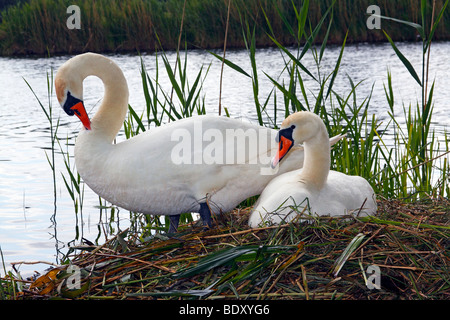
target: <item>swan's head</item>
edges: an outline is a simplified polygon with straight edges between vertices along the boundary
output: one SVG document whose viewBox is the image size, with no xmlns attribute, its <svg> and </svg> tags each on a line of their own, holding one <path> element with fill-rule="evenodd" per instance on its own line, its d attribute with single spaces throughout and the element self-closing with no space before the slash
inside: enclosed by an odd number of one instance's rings
<svg viewBox="0 0 450 320">
<path fill-rule="evenodd" d="M 62 65 L 59 69 L 55 77 L 55 89 L 58 101 L 66 113 L 70 116 L 76 115 L 81 121 L 84 126 L 87 130 L 91 129 L 90 121 L 83 102 L 83 87 L 82 85 L 83 81 L 77 68 L 74 59 L 72 58 Z"/>
<path fill-rule="evenodd" d="M 282 123 L 279 131 L 275 140 L 279 143 L 279 147 L 277 153 L 273 159 L 271 165 L 274 169 L 278 164 L 288 153 L 292 148 L 295 145 L 301 144 L 315 136 L 320 129 L 319 126 L 323 126 L 323 122 L 319 116 L 311 112 L 302 111 L 293 114 L 286 118 Z"/>
</svg>

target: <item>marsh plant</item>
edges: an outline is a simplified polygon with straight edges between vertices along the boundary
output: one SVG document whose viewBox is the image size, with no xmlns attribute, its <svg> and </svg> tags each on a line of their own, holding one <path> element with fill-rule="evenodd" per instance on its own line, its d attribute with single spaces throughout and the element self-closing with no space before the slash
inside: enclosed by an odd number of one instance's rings
<svg viewBox="0 0 450 320">
<path fill-rule="evenodd" d="M 332 148 L 332 169 L 348 174 L 361 176 L 369 180 L 378 196 L 386 198 L 399 198 L 411 202 L 426 197 L 448 197 L 450 193 L 448 156 L 450 148 L 447 132 L 443 138 L 437 136 L 432 127 L 434 82 L 428 86 L 428 61 L 432 58 L 431 47 L 433 36 L 448 4 L 447 0 L 439 11 L 433 5 L 430 18 L 426 1 L 421 1 L 421 24 L 380 16 L 387 23 L 399 23 L 415 29 L 422 40 L 422 72 L 417 72 L 415 68 L 401 52 L 387 33 L 385 35 L 393 50 L 410 74 L 421 87 L 423 95 L 416 105 L 403 106 L 402 115 L 394 108 L 395 98 L 392 84 L 395 80 L 387 69 L 387 83 L 384 83 L 386 103 L 389 107 L 389 122 L 383 123 L 370 111 L 372 91 L 359 103 L 357 97 L 359 84 L 348 78 L 350 90 L 346 92 L 338 92 L 334 87 L 335 78 L 341 72 L 341 61 L 344 56 L 348 32 L 344 37 L 334 67 L 328 74 L 322 66 L 324 55 L 335 18 L 334 0 L 314 27 L 308 17 L 310 2 L 305 0 L 300 7 L 292 3 L 292 9 L 295 14 L 294 22 L 283 14 L 284 10 L 278 10 L 278 21 L 282 22 L 297 45 L 293 47 L 285 47 L 274 32 L 273 21 L 261 7 L 266 26 L 266 34 L 284 60 L 284 67 L 275 78 L 260 71 L 256 57 L 256 27 L 245 12 L 239 12 L 241 33 L 252 69 L 247 70 L 215 53 L 210 54 L 222 61 L 226 67 L 245 76 L 251 83 L 255 112 L 259 125 L 276 129 L 284 118 L 295 112 L 309 110 L 321 116 L 330 136 L 346 134 L 345 138 Z M 151 77 L 141 59 L 140 74 L 145 100 L 144 110 L 129 106 L 129 113 L 124 123 L 124 132 L 127 139 L 168 122 L 206 113 L 208 108 L 205 104 L 203 82 L 208 75 L 209 65 L 201 67 L 193 77 L 187 75 L 188 50 L 184 49 L 184 57 L 178 53 L 175 67 L 169 63 L 166 53 L 162 49 L 155 55 L 156 75 Z M 61 151 L 65 161 L 64 182 L 67 190 L 73 200 L 75 211 L 81 210 L 83 202 L 84 184 L 70 162 L 70 154 Z M 160 218 L 131 213 L 132 228 L 158 231 L 167 228 Z M 52 118 L 51 105 L 47 109 L 39 102 L 51 125 L 52 153 L 49 162 L 55 176 L 54 158 L 57 138 L 57 129 Z M 262 97 L 260 77 L 267 77 L 273 86 L 268 95 Z M 313 55 L 315 67 L 309 69 L 301 62 L 306 53 Z M 169 78 L 172 88 L 169 92 L 162 87 L 159 80 L 163 73 Z M 393 143 L 386 144 L 384 140 L 386 132 L 393 133 Z M 313 88 L 308 88 L 305 84 L 307 78 L 318 84 Z M 250 206 L 255 202 L 253 198 L 243 202 L 241 206 Z M 191 213 L 187 213 L 181 220 L 192 221 Z M 111 206 L 100 200 L 102 210 Z M 399 124 L 398 117 L 404 117 L 406 125 Z M 160 58 L 163 62 L 164 70 L 158 68 Z M 229 117 L 229 111 L 225 107 L 224 112 Z M 52 95 L 52 89 L 49 84 L 48 89 Z M 326 30 L 324 36 L 321 30 Z"/>
<path fill-rule="evenodd" d="M 182 40 L 187 42 L 190 48 L 209 48 L 224 49 L 224 35 L 227 28 L 227 47 L 232 48 L 246 46 L 242 36 L 241 19 L 243 15 L 247 16 L 255 30 L 255 40 L 258 47 L 273 45 L 273 41 L 267 35 L 268 27 L 265 19 L 269 19 L 271 26 L 269 34 L 276 33 L 278 42 L 286 46 L 298 44 L 292 34 L 297 32 L 297 18 L 292 3 L 299 7 L 303 1 L 281 0 L 232 0 L 229 7 L 230 0 L 211 1 L 207 0 L 98 0 L 94 3 L 90 0 L 41 0 L 13 1 L 16 5 L 3 8 L 5 0 L 0 2 L 2 21 L 0 25 L 0 55 L 33 54 L 43 55 L 65 53 L 74 54 L 87 51 L 102 52 L 152 52 L 161 45 L 167 50 L 175 50 L 180 40 L 180 26 L 183 19 Z M 368 29 L 366 11 L 373 5 L 378 5 L 384 15 L 415 21 L 421 20 L 421 11 L 417 7 L 421 0 L 376 1 L 372 0 L 340 0 L 334 8 L 333 31 L 327 35 L 328 41 L 334 44 L 341 44 L 350 25 L 349 38 L 363 42 L 383 41 L 385 36 L 381 31 Z M 382 28 L 387 30 L 391 37 L 399 41 L 416 41 L 416 31 L 403 23 L 394 25 L 382 22 Z M 314 0 L 308 4 L 308 25 L 316 26 L 334 0 Z M 450 12 L 447 10 L 436 32 L 436 40 L 450 40 Z M 320 41 L 326 36 L 326 27 L 317 34 Z M 444 0 L 438 0 L 438 5 L 442 4 Z M 286 22 L 293 28 L 287 27 Z"/>
</svg>

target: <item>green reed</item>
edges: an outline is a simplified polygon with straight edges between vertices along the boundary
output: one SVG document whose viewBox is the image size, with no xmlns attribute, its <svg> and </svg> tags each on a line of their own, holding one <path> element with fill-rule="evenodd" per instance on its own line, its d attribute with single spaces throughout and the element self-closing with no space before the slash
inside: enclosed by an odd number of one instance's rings
<svg viewBox="0 0 450 320">
<path fill-rule="evenodd" d="M 386 100 L 390 110 L 391 121 L 386 124 L 380 123 L 376 116 L 370 114 L 370 106 L 372 91 L 359 105 L 356 99 L 359 83 L 355 84 L 349 77 L 350 91 L 346 95 L 333 90 L 334 81 L 340 70 L 340 63 L 345 50 L 347 35 L 344 37 L 340 52 L 332 71 L 324 74 L 321 66 L 323 54 L 326 49 L 331 27 L 335 19 L 333 2 L 315 27 L 305 28 L 310 6 L 309 1 L 304 1 L 302 6 L 297 8 L 293 3 L 292 11 L 296 14 L 296 21 L 292 25 L 279 9 L 280 18 L 298 46 L 293 49 L 286 47 L 277 40 L 270 20 L 263 10 L 268 27 L 268 35 L 283 56 L 285 65 L 277 78 L 265 74 L 275 86 L 266 98 L 259 95 L 257 64 L 254 49 L 254 33 L 247 20 L 243 19 L 242 27 L 252 69 L 250 75 L 230 61 L 226 64 L 236 71 L 251 78 L 255 100 L 255 109 L 260 125 L 277 126 L 277 114 L 282 111 L 286 117 L 293 112 L 305 110 L 315 112 L 321 116 L 330 134 L 347 133 L 346 138 L 332 149 L 332 168 L 348 174 L 360 175 L 369 180 L 378 194 L 387 197 L 414 198 L 428 196 L 448 196 L 448 157 L 449 149 L 447 132 L 444 136 L 444 141 L 440 141 L 431 127 L 432 119 L 434 83 L 427 92 L 428 67 L 426 69 L 432 39 L 449 1 L 445 2 L 434 20 L 430 18 L 431 24 L 426 35 L 424 27 L 415 23 L 384 17 L 383 19 L 395 21 L 416 29 L 423 39 L 423 65 L 422 80 L 418 77 L 412 65 L 398 49 L 390 37 L 385 33 L 395 52 L 412 76 L 422 87 L 422 101 L 417 103 L 417 108 L 404 108 L 403 116 L 406 123 L 406 129 L 397 121 L 394 109 L 394 96 L 392 86 L 392 75 L 388 72 L 388 81 L 385 85 Z M 309 51 L 313 56 L 316 65 L 314 69 L 307 69 L 302 63 L 302 57 Z M 305 87 L 304 76 L 317 83 L 318 89 L 313 92 L 314 102 L 306 93 L 312 89 Z M 393 131 L 394 146 L 387 146 L 383 141 L 384 133 Z M 425 0 L 421 2 L 422 22 L 428 20 Z M 318 33 L 326 26 L 327 33 L 322 42 L 318 41 Z M 277 91 L 281 94 L 285 106 L 282 110 L 277 102 Z M 273 100 L 273 113 L 269 114 L 266 105 L 272 105 L 268 100 Z"/>
<path fill-rule="evenodd" d="M 175 50 L 178 46 L 180 25 L 183 14 L 183 0 L 98 0 L 94 2 L 87 0 L 74 1 L 68 0 L 27 0 L 1 11 L 2 21 L 0 25 L 0 55 L 27 54 L 45 54 L 76 53 L 88 51 L 103 52 L 153 52 L 161 43 L 166 50 Z M 244 48 L 245 44 L 240 26 L 241 16 L 245 14 L 255 31 L 255 42 L 257 46 L 271 46 L 275 45 L 268 35 L 276 34 L 277 41 L 285 46 L 300 44 L 298 24 L 303 22 L 299 20 L 290 0 L 231 0 L 227 44 L 229 48 L 237 47 Z M 397 17 L 404 20 L 421 21 L 420 1 L 401 0 L 395 1 L 367 0 L 340 0 L 338 5 L 334 7 L 333 32 L 328 33 L 326 28 L 319 30 L 318 38 L 321 42 L 326 36 L 329 43 L 342 43 L 348 31 L 348 39 L 353 42 L 368 41 L 386 41 L 382 31 L 368 30 L 365 23 L 367 18 L 365 14 L 368 5 L 379 5 L 383 15 Z M 189 48 L 223 48 L 229 1 L 191 0 L 186 2 L 183 30 L 183 38 L 187 43 Z M 316 26 L 331 6 L 334 0 L 319 0 L 310 2 L 308 10 L 308 19 L 312 26 Z M 391 27 L 387 25 L 388 31 L 393 39 L 403 41 L 416 41 L 416 32 L 405 25 Z M 79 5 L 81 13 L 81 29 L 69 30 L 65 24 L 69 16 L 66 12 L 67 7 L 74 4 Z M 438 40 L 450 39 L 450 13 L 445 11 L 443 22 L 434 30 Z M 268 32 L 268 19 L 272 31 Z M 438 0 L 438 6 L 444 1 Z"/>
<path fill-rule="evenodd" d="M 13 273 L 12 272 L 7 270 L 5 264 L 3 253 L 3 252 L 0 245 L 0 255 L 2 263 L 2 268 L 4 273 L 4 277 L 0 277 L 0 300 L 10 300 L 15 299 L 16 293 L 18 291 L 18 284 L 15 280 L 17 277 L 13 275 Z"/>
<path fill-rule="evenodd" d="M 41 109 L 45 115 L 49 125 L 50 134 L 51 150 L 51 154 L 50 159 L 46 151 L 46 157 L 52 171 L 53 188 L 55 215 L 56 211 L 57 192 L 56 173 L 55 152 L 56 148 L 56 144 L 58 141 L 57 134 L 59 126 L 59 117 L 57 120 L 55 126 L 54 122 L 52 100 L 53 92 L 53 69 L 51 72 L 47 74 L 47 99 L 48 103 L 46 108 L 42 102 L 26 79 L 24 77 L 24 80 L 36 99 Z"/>
<path fill-rule="evenodd" d="M 56 224 L 57 203 L 57 166 L 56 168 L 57 160 L 55 156 L 58 152 L 62 157 L 64 163 L 65 171 L 60 172 L 66 189 L 72 200 L 76 216 L 78 220 L 78 214 L 82 215 L 83 202 L 84 198 L 84 186 L 79 175 L 71 164 L 71 156 L 68 149 L 69 143 L 69 137 L 66 138 L 66 150 L 64 150 L 61 142 L 61 138 L 58 137 L 58 130 L 60 127 L 60 118 L 55 120 L 52 99 L 54 94 L 53 85 L 53 69 L 51 72 L 47 74 L 47 106 L 43 103 L 26 79 L 24 80 L 36 99 L 48 122 L 49 128 L 51 147 L 51 154 L 50 158 L 46 151 L 45 153 L 47 160 L 52 172 L 53 189 L 54 199 L 54 211 L 51 218 L 52 222 Z M 76 228 L 76 239 L 79 239 L 79 233 L 78 222 Z"/>
<path fill-rule="evenodd" d="M 422 70 L 420 78 L 411 63 L 400 51 L 387 33 L 383 31 L 396 54 L 408 71 L 411 76 L 421 86 L 421 101 L 417 103 L 416 113 L 412 113 L 412 106 L 404 110 L 406 122 L 406 127 L 407 133 L 403 132 L 400 126 L 396 124 L 401 135 L 402 143 L 407 151 L 406 154 L 400 155 L 403 170 L 399 175 L 404 174 L 408 174 L 409 181 L 415 190 L 421 197 L 433 195 L 435 188 L 431 185 L 434 172 L 433 167 L 433 161 L 448 153 L 448 144 L 446 144 L 446 151 L 443 155 L 436 154 L 440 149 L 439 141 L 436 139 L 434 131 L 430 131 L 432 122 L 433 104 L 434 80 L 428 91 L 429 64 L 432 40 L 436 30 L 444 14 L 450 0 L 444 2 L 439 12 L 435 15 L 436 7 L 433 1 L 431 16 L 427 15 L 427 0 L 422 0 L 420 8 L 421 16 L 421 24 L 403 20 L 395 19 L 389 17 L 379 16 L 381 18 L 403 24 L 416 30 L 422 41 Z M 385 90 L 387 100 L 391 109 L 391 116 L 394 123 L 395 121 L 392 105 L 394 100 L 390 75 L 388 75 L 388 84 L 389 90 Z M 446 170 L 446 161 L 442 170 Z M 427 21 L 429 21 L 429 26 L 427 29 Z M 395 139 L 401 139 L 397 135 Z M 447 184 L 447 182 L 443 182 L 443 186 Z M 447 142 L 447 137 L 445 134 L 445 139 Z M 410 164 L 410 168 L 406 167 Z M 407 179 L 403 178 L 403 182 Z"/>
</svg>

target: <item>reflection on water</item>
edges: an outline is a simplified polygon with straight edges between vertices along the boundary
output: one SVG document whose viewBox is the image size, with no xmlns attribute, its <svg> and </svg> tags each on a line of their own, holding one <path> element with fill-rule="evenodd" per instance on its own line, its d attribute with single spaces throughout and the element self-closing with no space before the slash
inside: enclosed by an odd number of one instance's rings
<svg viewBox="0 0 450 320">
<path fill-rule="evenodd" d="M 78 244 L 83 237 L 93 242 L 103 242 L 108 236 L 129 225 L 129 213 L 124 210 L 112 214 L 107 208 L 99 209 L 99 198 L 86 188 L 82 213 L 75 214 L 73 203 L 64 185 L 60 172 L 65 172 L 61 153 L 56 155 L 57 201 L 54 205 L 52 173 L 45 154 L 50 155 L 50 129 L 46 118 L 23 78 L 27 80 L 43 103 L 47 105 L 47 73 L 58 68 L 69 56 L 49 58 L 0 58 L 0 247 L 6 262 L 42 260 L 55 262 L 67 252 L 67 244 L 75 239 Z M 373 91 L 369 111 L 381 120 L 388 120 L 384 87 L 388 67 L 392 74 L 395 97 L 396 113 L 401 114 L 403 105 L 415 104 L 420 98 L 420 89 L 396 56 L 388 44 L 359 44 L 346 47 L 340 70 L 334 86 L 335 91 L 344 96 L 350 94 L 351 88 L 348 76 L 356 83 L 363 81 L 357 88 L 357 98 L 360 103 Z M 430 67 L 430 81 L 436 80 L 435 93 L 434 125 L 437 132 L 443 132 L 450 123 L 450 92 L 447 87 L 450 74 L 450 43 L 433 43 Z M 223 82 L 222 105 L 227 108 L 232 116 L 256 122 L 252 84 L 250 79 L 226 67 Z M 220 61 L 203 51 L 191 51 L 188 55 L 188 73 L 195 77 L 201 67 L 211 65 L 203 86 L 208 113 L 218 113 Z M 260 84 L 259 99 L 263 102 L 274 87 L 264 73 L 282 82 L 280 74 L 284 66 L 283 58 L 277 49 L 262 49 L 257 51 L 256 59 Z M 130 105 L 139 113 L 144 109 L 145 101 L 139 72 L 140 58 L 136 55 L 111 55 L 124 71 L 130 90 Z M 81 124 L 76 119 L 68 117 L 62 112 L 53 94 L 51 101 L 54 108 L 54 119 L 60 118 L 59 139 L 67 138 L 69 152 L 73 153 L 73 143 Z M 87 108 L 94 113 L 103 94 L 102 82 L 90 76 L 84 83 L 84 95 Z M 400 49 L 414 65 L 419 74 L 421 71 L 421 44 L 406 43 L 398 45 Z M 325 53 L 322 65 L 322 74 L 330 73 L 334 67 L 341 47 L 329 47 Z M 226 57 L 250 73 L 251 65 L 245 50 L 229 50 Z M 155 55 L 143 55 L 144 61 L 151 78 L 156 76 Z M 159 79 L 162 87 L 169 93 L 170 85 L 160 58 Z M 317 91 L 317 85 L 305 76 L 305 86 L 312 102 Z M 309 69 L 314 71 L 314 62 L 311 55 L 306 55 L 301 62 Z M 37 266 L 21 267 L 29 271 L 43 269 Z M 174 62 L 175 55 L 168 53 L 169 61 Z M 269 114 L 273 107 L 273 103 L 268 103 Z M 118 141 L 125 138 L 120 134 Z M 280 106 L 284 102 L 279 98 Z"/>
</svg>

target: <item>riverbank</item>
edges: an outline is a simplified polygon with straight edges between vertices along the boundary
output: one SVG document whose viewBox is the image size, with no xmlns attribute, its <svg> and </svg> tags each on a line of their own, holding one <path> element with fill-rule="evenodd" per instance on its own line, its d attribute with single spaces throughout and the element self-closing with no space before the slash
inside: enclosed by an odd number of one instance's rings
<svg viewBox="0 0 450 320">
<path fill-rule="evenodd" d="M 242 34 L 248 31 L 255 33 L 256 47 L 274 46 L 274 42 L 268 35 L 272 35 L 285 46 L 298 44 L 298 24 L 297 17 L 300 13 L 302 2 L 295 2 L 295 11 L 290 0 L 247 0 L 218 1 L 198 0 L 170 0 L 166 1 L 150 0 L 145 1 L 137 0 L 120 1 L 116 0 L 78 1 L 79 12 L 66 9 L 74 3 L 67 0 L 28 0 L 8 7 L 1 12 L 0 37 L 0 56 L 74 54 L 88 51 L 101 52 L 152 52 L 156 50 L 172 50 L 177 48 L 180 39 L 182 48 L 199 48 L 206 49 L 223 48 L 227 23 L 228 3 L 230 3 L 227 43 L 227 48 L 245 48 L 246 44 Z M 361 0 L 339 0 L 334 3 L 332 15 L 326 15 L 326 11 L 333 5 L 333 0 L 310 1 L 307 21 L 314 27 L 324 15 L 326 19 L 315 41 L 321 42 L 326 35 L 330 20 L 332 21 L 327 43 L 342 44 L 348 30 L 347 43 L 387 41 L 381 30 L 367 28 L 367 8 L 371 5 L 377 5 L 382 15 L 419 23 L 421 20 L 420 1 L 403 0 L 394 2 Z M 381 21 L 381 27 L 396 41 L 418 41 L 418 35 L 415 29 L 403 24 Z M 434 35 L 434 40 L 450 40 L 450 11 L 446 10 L 443 18 Z M 438 0 L 435 7 L 438 13 L 443 4 L 443 0 Z M 182 32 L 179 38 L 181 25 Z M 307 33 L 311 33 L 307 27 Z"/>
</svg>

